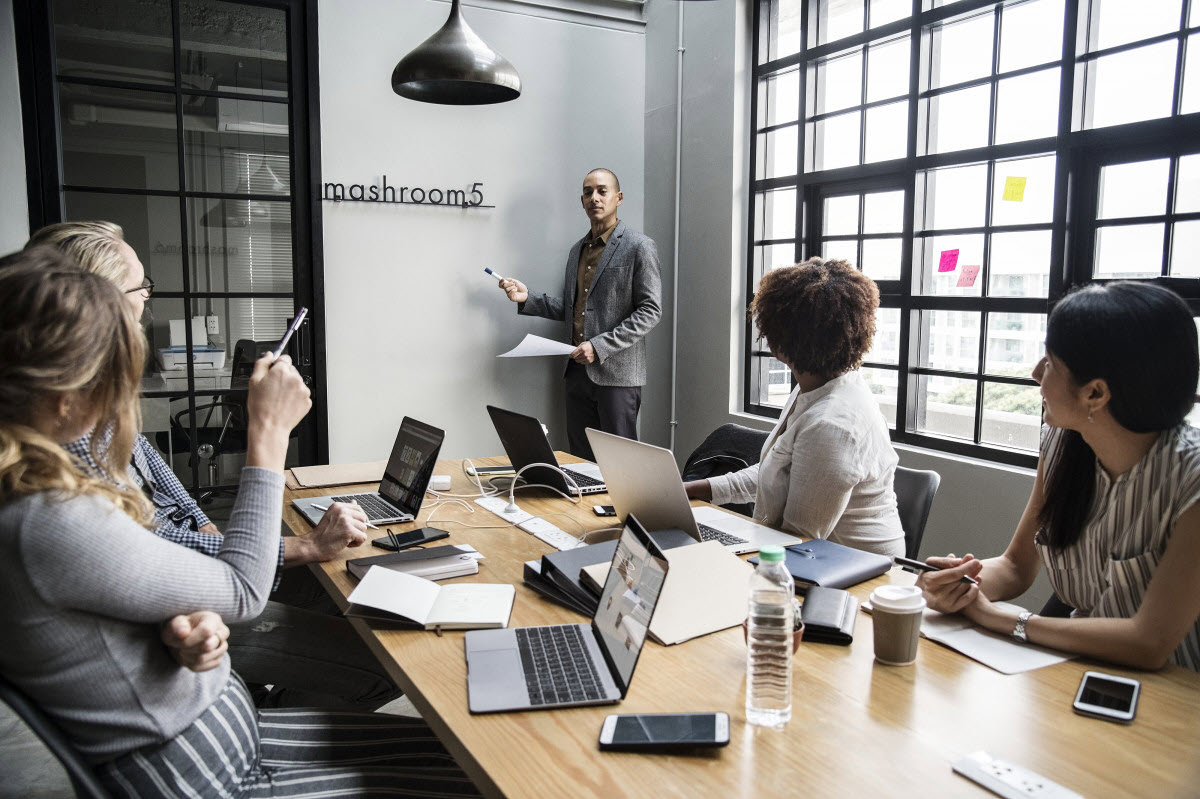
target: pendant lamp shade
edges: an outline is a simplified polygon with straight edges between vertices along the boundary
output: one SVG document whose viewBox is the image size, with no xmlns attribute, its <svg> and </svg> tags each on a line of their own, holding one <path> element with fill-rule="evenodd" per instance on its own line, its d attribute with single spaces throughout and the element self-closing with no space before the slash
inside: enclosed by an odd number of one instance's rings
<svg viewBox="0 0 1200 799">
<path fill-rule="evenodd" d="M 504 57 L 490 48 L 465 22 L 460 12 L 460 0 L 453 0 L 449 18 L 441 28 L 401 60 L 392 73 L 392 88 L 400 96 L 423 102 L 452 105 L 482 105 L 510 101 L 520 96 L 521 82 L 516 70 Z"/>
</svg>

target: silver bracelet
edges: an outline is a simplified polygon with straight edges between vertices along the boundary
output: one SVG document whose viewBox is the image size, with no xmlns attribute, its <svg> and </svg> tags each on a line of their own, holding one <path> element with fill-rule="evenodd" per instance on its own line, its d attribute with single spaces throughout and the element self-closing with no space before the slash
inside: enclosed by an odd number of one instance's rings
<svg viewBox="0 0 1200 799">
<path fill-rule="evenodd" d="M 1026 610 L 1019 613 L 1017 619 L 1016 623 L 1011 635 L 1020 641 L 1028 643 L 1028 637 L 1026 631 L 1026 624 L 1033 614 L 1030 611 Z"/>
</svg>

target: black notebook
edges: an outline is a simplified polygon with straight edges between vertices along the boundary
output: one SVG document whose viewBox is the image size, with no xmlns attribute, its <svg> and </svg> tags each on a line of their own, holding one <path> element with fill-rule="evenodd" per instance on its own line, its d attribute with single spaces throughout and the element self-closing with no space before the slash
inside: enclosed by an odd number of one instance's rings
<svg viewBox="0 0 1200 799">
<path fill-rule="evenodd" d="M 889 557 L 851 548 L 822 539 L 814 539 L 785 547 L 785 562 L 796 583 L 797 593 L 803 593 L 811 586 L 835 588 L 846 588 L 873 578 L 888 571 L 893 564 Z M 753 557 L 749 561 L 756 564 L 759 558 Z"/>
</svg>

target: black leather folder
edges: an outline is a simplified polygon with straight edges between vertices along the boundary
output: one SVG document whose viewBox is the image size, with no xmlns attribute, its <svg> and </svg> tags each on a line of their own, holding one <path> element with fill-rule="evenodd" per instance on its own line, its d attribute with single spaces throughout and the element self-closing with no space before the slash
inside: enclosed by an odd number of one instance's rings
<svg viewBox="0 0 1200 799">
<path fill-rule="evenodd" d="M 873 578 L 888 571 L 892 565 L 891 559 L 885 556 L 866 552 L 841 545 L 822 539 L 814 539 L 785 547 L 785 563 L 795 581 L 797 593 L 804 593 L 811 586 L 834 588 L 846 588 Z M 756 564 L 759 558 L 753 557 L 749 561 Z"/>
<path fill-rule="evenodd" d="M 801 618 L 805 626 L 802 640 L 807 642 L 849 645 L 852 641 L 859 602 L 848 591 L 814 586 L 806 593 L 801 612 Z"/>
<path fill-rule="evenodd" d="M 523 578 L 524 584 L 545 598 L 579 613 L 584 616 L 589 616 L 593 614 L 594 610 L 578 603 L 541 574 L 541 560 L 525 562 L 523 572 Z"/>
</svg>

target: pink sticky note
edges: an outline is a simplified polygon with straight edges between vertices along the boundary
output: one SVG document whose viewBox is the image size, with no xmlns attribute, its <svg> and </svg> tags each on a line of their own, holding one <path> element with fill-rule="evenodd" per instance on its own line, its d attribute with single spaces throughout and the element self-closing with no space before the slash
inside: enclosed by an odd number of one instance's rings
<svg viewBox="0 0 1200 799">
<path fill-rule="evenodd" d="M 941 251 L 938 269 L 938 273 L 954 271 L 956 267 L 959 256 L 959 249 Z"/>
<path fill-rule="evenodd" d="M 963 265 L 959 279 L 956 284 L 957 287 L 973 287 L 980 270 L 980 265 Z"/>
</svg>

